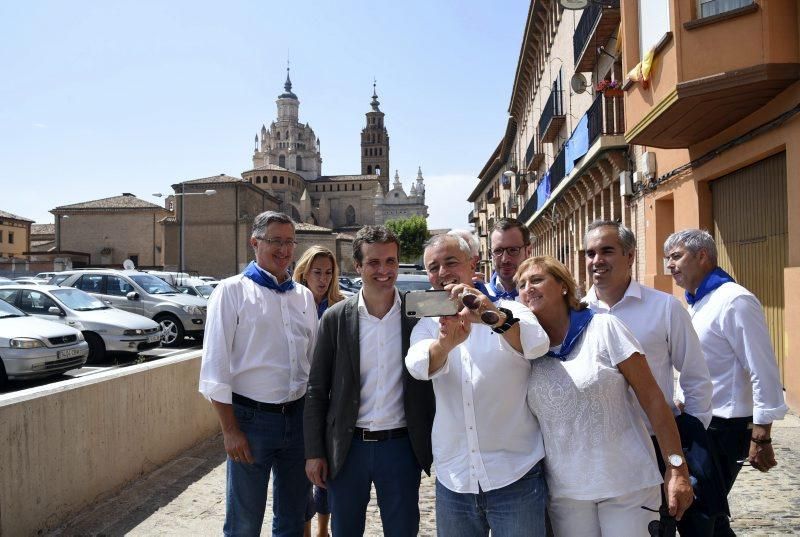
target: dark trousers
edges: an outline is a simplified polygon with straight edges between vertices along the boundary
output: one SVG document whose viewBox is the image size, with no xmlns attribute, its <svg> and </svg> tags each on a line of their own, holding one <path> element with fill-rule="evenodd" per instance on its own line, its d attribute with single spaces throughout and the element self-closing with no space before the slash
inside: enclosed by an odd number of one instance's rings
<svg viewBox="0 0 800 537">
<path fill-rule="evenodd" d="M 748 456 L 752 432 L 752 417 L 734 418 L 725 418 L 713 417 L 708 431 L 720 468 L 726 489 L 726 493 L 730 493 L 742 465 L 740 461 L 746 460 Z M 720 537 L 736 536 L 730 526 L 728 517 L 723 515 L 716 518 L 714 528 L 714 537 Z"/>
<path fill-rule="evenodd" d="M 365 530 L 366 511 L 370 496 L 371 485 L 374 484 L 383 528 L 383 536 L 411 537 L 417 535 L 419 527 L 419 489 L 421 478 L 421 469 L 414 455 L 409 438 L 405 437 L 379 441 L 365 441 L 355 436 L 344 464 L 334 479 L 329 479 L 327 485 L 333 537 L 351 537 L 363 535 Z"/>
</svg>

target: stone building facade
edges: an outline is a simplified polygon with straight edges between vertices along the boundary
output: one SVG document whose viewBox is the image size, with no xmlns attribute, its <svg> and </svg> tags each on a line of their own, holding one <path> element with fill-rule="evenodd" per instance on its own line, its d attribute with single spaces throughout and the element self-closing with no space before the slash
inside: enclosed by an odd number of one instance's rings
<svg viewBox="0 0 800 537">
<path fill-rule="evenodd" d="M 32 220 L 4 211 L 0 210 L 0 258 L 12 258 L 21 256 L 26 252 L 30 250 L 30 237 Z"/>
</svg>

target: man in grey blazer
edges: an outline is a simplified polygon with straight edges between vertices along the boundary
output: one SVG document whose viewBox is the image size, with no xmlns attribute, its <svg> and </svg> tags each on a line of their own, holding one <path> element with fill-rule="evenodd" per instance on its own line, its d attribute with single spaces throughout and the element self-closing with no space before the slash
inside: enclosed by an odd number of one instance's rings
<svg viewBox="0 0 800 537">
<path fill-rule="evenodd" d="M 413 536 L 419 532 L 419 488 L 422 470 L 429 474 L 432 461 L 431 431 L 435 408 L 431 382 L 414 380 L 404 366 L 404 357 L 408 349 L 412 324 L 402 315 L 401 298 L 395 287 L 399 262 L 399 242 L 392 232 L 383 226 L 365 226 L 357 234 L 352 246 L 356 269 L 362 277 L 363 285 L 359 293 L 327 310 L 320 323 L 309 379 L 304 419 L 306 474 L 315 485 L 328 488 L 333 537 L 363 535 L 371 485 L 375 485 L 384 533 L 388 536 Z"/>
</svg>

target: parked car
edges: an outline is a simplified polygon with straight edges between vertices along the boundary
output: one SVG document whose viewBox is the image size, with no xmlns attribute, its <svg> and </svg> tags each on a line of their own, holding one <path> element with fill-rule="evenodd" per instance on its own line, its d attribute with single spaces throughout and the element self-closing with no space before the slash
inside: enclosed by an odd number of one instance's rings
<svg viewBox="0 0 800 537">
<path fill-rule="evenodd" d="M 63 272 L 56 274 L 47 281 L 48 285 L 53 285 L 60 286 L 62 282 L 68 278 L 72 274 L 69 272 Z"/>
<path fill-rule="evenodd" d="M 46 286 L 7 286 L 0 289 L 0 298 L 27 313 L 36 317 L 62 323 L 80 330 L 89 347 L 88 363 L 102 362 L 107 351 L 136 353 L 159 346 L 161 342 L 161 328 L 159 324 L 144 316 L 113 308 L 95 297 L 77 288 L 45 285 Z"/>
<path fill-rule="evenodd" d="M 37 274 L 36 273 L 35 278 L 44 280 L 48 281 L 52 278 L 58 274 L 58 272 L 41 272 Z"/>
<path fill-rule="evenodd" d="M 159 323 L 162 329 L 162 345 L 167 346 L 176 346 L 182 343 L 186 335 L 199 337 L 203 334 L 206 318 L 207 300 L 203 298 L 184 294 L 163 280 L 151 274 L 134 270 L 96 270 L 70 271 L 69 275 L 60 285 L 78 288 L 99 298 L 106 303 L 120 309 L 148 317 Z"/>
<path fill-rule="evenodd" d="M 340 290 L 348 292 L 352 294 L 356 292 L 360 289 L 360 285 L 357 285 L 355 281 L 349 277 L 343 276 L 339 276 L 339 282 Z"/>
<path fill-rule="evenodd" d="M 208 299 L 215 288 L 207 282 L 198 278 L 188 278 L 188 279 L 181 281 L 176 287 L 180 292 L 194 296 L 199 296 L 203 298 Z"/>
<path fill-rule="evenodd" d="M 44 285 L 48 283 L 48 280 L 31 277 L 20 277 L 13 280 L 15 284 L 24 285 Z"/>
<path fill-rule="evenodd" d="M 42 377 L 59 374 L 72 369 L 81 367 L 86 361 L 88 354 L 88 346 L 79 330 L 57 323 L 33 317 L 0 299 L 0 386 L 5 385 L 9 379 L 22 379 Z"/>
<path fill-rule="evenodd" d="M 400 292 L 423 290 L 431 289 L 431 285 L 427 276 L 415 274 L 399 274 L 395 285 Z"/>
<path fill-rule="evenodd" d="M 209 276 L 198 276 L 198 279 L 208 282 L 218 281 L 217 278 Z"/>
</svg>

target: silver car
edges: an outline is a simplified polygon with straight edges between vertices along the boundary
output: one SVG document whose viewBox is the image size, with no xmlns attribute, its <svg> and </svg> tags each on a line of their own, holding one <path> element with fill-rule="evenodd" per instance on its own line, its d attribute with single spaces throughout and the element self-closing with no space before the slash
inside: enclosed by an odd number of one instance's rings
<svg viewBox="0 0 800 537">
<path fill-rule="evenodd" d="M 88 363 L 102 362 L 107 351 L 136 353 L 159 346 L 161 341 L 161 329 L 158 323 L 143 316 L 113 308 L 95 297 L 76 288 L 43 285 L 41 286 L 9 286 L 0 288 L 0 298 L 27 313 L 36 317 L 65 324 L 81 331 L 89 347 Z"/>
<path fill-rule="evenodd" d="M 32 317 L 4 301 L 0 300 L 0 387 L 10 379 L 25 379 L 57 375 L 68 370 L 81 367 L 87 360 L 88 346 L 79 330 L 61 324 Z"/>
<path fill-rule="evenodd" d="M 107 304 L 126 311 L 146 316 L 160 324 L 162 329 L 162 345 L 167 346 L 176 346 L 182 343 L 186 335 L 201 337 L 205 327 L 207 304 L 207 299 L 183 294 L 163 280 L 151 274 L 135 270 L 89 269 L 80 271 L 73 271 L 58 285 L 78 288 L 97 297 Z"/>
</svg>

